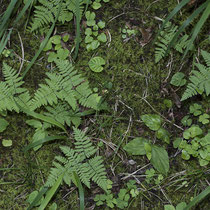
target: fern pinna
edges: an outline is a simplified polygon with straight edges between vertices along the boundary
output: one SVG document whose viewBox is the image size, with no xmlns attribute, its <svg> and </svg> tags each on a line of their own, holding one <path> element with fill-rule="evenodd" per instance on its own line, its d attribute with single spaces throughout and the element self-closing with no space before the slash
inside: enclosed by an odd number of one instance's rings
<svg viewBox="0 0 210 210">
<path fill-rule="evenodd" d="M 52 168 L 49 176 L 45 185 L 48 187 L 52 187 L 56 182 L 58 178 L 62 175 L 64 182 L 69 185 L 71 184 L 71 181 L 75 182 L 74 173 L 78 175 L 81 181 L 90 189 L 90 182 L 91 180 L 97 184 L 100 187 L 106 191 L 107 179 L 105 169 L 103 163 L 102 157 L 98 156 L 92 157 L 96 152 L 97 150 L 92 144 L 89 138 L 85 134 L 84 132 L 76 128 L 72 128 L 74 129 L 75 149 L 71 149 L 70 147 L 64 146 L 59 147 L 65 156 L 56 156 L 53 163 L 54 167 Z"/>
<path fill-rule="evenodd" d="M 73 18 L 73 16 L 76 11 L 76 6 L 75 4 L 76 0 L 38 0 L 39 4 L 36 6 L 35 7 L 33 20 L 31 24 L 31 31 L 35 31 L 39 29 L 42 29 L 47 26 L 51 23 L 53 23 L 58 12 L 59 5 L 61 2 L 61 10 L 58 19 L 59 22 L 64 23 L 72 20 Z M 80 13 L 82 14 L 84 6 L 82 5 L 86 2 L 84 0 L 80 0 Z"/>
<path fill-rule="evenodd" d="M 181 99 L 182 101 L 187 99 L 195 95 L 200 94 L 206 93 L 207 97 L 210 93 L 210 53 L 207 52 L 202 50 L 201 53 L 201 54 L 205 61 L 207 66 L 204 65 L 199 63 L 195 63 L 195 65 L 198 69 L 199 70 L 194 70 L 192 71 L 192 75 L 189 77 L 190 83 L 188 83 L 187 88 L 184 93 Z"/>
</svg>

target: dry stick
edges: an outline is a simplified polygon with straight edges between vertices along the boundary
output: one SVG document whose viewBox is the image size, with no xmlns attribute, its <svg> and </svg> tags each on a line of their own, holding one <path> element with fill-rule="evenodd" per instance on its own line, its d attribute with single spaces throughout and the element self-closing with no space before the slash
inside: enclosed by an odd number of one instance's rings
<svg viewBox="0 0 210 210">
<path fill-rule="evenodd" d="M 140 98 L 143 100 L 152 108 L 152 110 L 162 117 L 164 120 L 178 128 L 183 131 L 185 130 L 181 127 L 172 122 L 166 118 L 153 108 L 153 106 L 144 98 Z M 134 94 L 137 96 L 139 95 Z"/>
<path fill-rule="evenodd" d="M 120 179 L 125 180 L 131 176 L 134 176 L 137 172 L 142 170 L 150 165 L 150 163 L 146 165 L 137 170 L 130 174 Z"/>
<path fill-rule="evenodd" d="M 22 55 L 22 60 L 21 58 L 22 61 L 19 69 L 18 74 L 21 72 L 24 62 L 24 49 L 22 40 L 20 35 L 18 31 L 18 36 L 20 40 L 21 47 Z"/>
<path fill-rule="evenodd" d="M 115 152 L 112 163 L 111 168 L 112 173 L 114 174 L 114 170 L 113 166 L 115 157 L 119 149 L 121 144 L 122 144 L 124 140 L 132 125 L 132 116 L 130 116 L 129 121 L 129 122 L 126 132 L 125 132 L 123 137 L 116 150 L 115 151 Z"/>
</svg>

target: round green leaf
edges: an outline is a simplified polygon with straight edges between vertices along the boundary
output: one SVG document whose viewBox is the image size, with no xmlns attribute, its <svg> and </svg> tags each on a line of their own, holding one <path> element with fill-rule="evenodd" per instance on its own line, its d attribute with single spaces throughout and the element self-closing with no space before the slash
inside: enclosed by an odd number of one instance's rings
<svg viewBox="0 0 210 210">
<path fill-rule="evenodd" d="M 102 5 L 98 2 L 93 2 L 92 7 L 92 8 L 96 10 L 100 8 Z"/>
<path fill-rule="evenodd" d="M 86 43 L 91 43 L 93 41 L 93 37 L 88 35 L 88 36 L 85 37 L 85 43 L 88 44 Z"/>
<path fill-rule="evenodd" d="M 61 40 L 61 36 L 60 35 L 56 35 L 50 38 L 51 43 L 56 44 L 60 44 Z"/>
<path fill-rule="evenodd" d="M 97 24 L 100 29 L 103 29 L 105 26 L 105 22 L 103 21 L 99 21 L 98 24 Z"/>
<path fill-rule="evenodd" d="M 2 141 L 2 145 L 5 147 L 9 147 L 12 146 L 12 140 L 7 140 L 3 139 Z"/>
<path fill-rule="evenodd" d="M 92 35 L 92 29 L 90 28 L 86 28 L 85 33 L 85 35 L 89 35 L 88 36 Z"/>
<path fill-rule="evenodd" d="M 182 86 L 186 84 L 186 79 L 184 79 L 185 75 L 185 74 L 181 72 L 176 72 L 178 73 L 174 74 L 170 82 L 170 84 L 174 85 L 175 86 Z"/>
<path fill-rule="evenodd" d="M 107 38 L 105 34 L 103 33 L 101 33 L 97 38 L 98 40 L 102 42 L 106 42 L 107 40 Z"/>
<path fill-rule="evenodd" d="M 101 57 L 98 56 L 93 58 L 88 62 L 90 63 L 88 63 L 91 70 L 95 72 L 101 72 L 103 69 L 102 65 L 105 65 L 105 60 Z"/>
</svg>

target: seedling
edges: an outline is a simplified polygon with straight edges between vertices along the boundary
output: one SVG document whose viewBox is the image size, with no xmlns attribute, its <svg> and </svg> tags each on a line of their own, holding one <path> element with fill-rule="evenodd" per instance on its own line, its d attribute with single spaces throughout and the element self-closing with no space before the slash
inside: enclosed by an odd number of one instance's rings
<svg viewBox="0 0 210 210">
<path fill-rule="evenodd" d="M 106 22 L 100 21 L 96 24 L 95 17 L 95 13 L 93 12 L 87 11 L 85 14 L 87 20 L 86 22 L 88 27 L 85 29 L 85 33 L 86 37 L 85 38 L 86 48 L 89 52 L 90 51 L 97 49 L 100 45 L 100 43 L 105 43 L 107 40 L 106 34 L 102 32 L 101 32 L 99 31 L 105 27 L 105 23 Z M 100 32 L 100 34 L 98 33 Z"/>
<path fill-rule="evenodd" d="M 68 49 L 67 49 L 62 46 L 62 42 L 64 43 L 68 41 L 69 40 L 69 36 L 68 34 L 63 36 L 57 35 L 55 35 L 50 38 L 47 44 L 43 50 L 43 51 L 47 51 L 51 50 L 51 51 L 48 56 L 48 62 L 52 62 L 58 59 L 64 60 L 68 57 L 70 53 Z"/>
</svg>

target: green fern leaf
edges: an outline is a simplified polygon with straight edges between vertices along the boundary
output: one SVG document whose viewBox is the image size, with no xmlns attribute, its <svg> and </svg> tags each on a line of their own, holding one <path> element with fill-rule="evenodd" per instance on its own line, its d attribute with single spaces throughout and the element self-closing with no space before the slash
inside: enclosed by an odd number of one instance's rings
<svg viewBox="0 0 210 210">
<path fill-rule="evenodd" d="M 5 80 L 0 82 L 0 110 L 7 110 L 11 111 L 14 110 L 19 113 L 20 109 L 18 105 L 18 104 L 24 107 L 28 107 L 30 102 L 30 96 L 28 91 L 27 90 L 27 89 L 21 87 L 23 84 L 24 83 L 19 75 L 16 70 L 9 66 L 5 63 L 3 63 L 3 73 Z"/>
<path fill-rule="evenodd" d="M 74 144 L 75 144 L 75 151 L 81 155 L 84 159 L 87 158 L 88 158 L 94 154 L 97 150 L 93 145 L 92 147 L 92 144 L 90 140 L 86 135 L 85 137 L 85 133 L 82 131 L 76 128 L 72 128 L 74 129 L 74 137 L 76 141 Z"/>
<path fill-rule="evenodd" d="M 106 190 L 107 179 L 105 169 L 103 163 L 102 156 L 96 156 L 91 159 L 88 159 L 96 153 L 96 148 L 92 144 L 89 138 L 85 134 L 84 132 L 74 127 L 75 148 L 76 149 L 72 149 L 66 146 L 61 146 L 60 149 L 64 153 L 65 157 L 60 156 L 56 156 L 53 164 L 54 168 L 51 169 L 50 174 L 46 182 L 46 186 L 53 186 L 53 185 L 61 174 L 63 174 L 65 178 L 63 178 L 67 184 L 71 183 L 71 179 L 74 182 L 73 173 L 76 173 L 79 177 L 82 183 L 83 183 L 90 188 L 90 180 L 94 181 L 99 186 L 103 189 Z"/>
<path fill-rule="evenodd" d="M 210 58 L 210 54 L 204 51 L 202 51 L 202 55 L 208 67 L 205 66 L 201 64 L 195 63 L 195 65 L 198 69 L 198 71 L 194 70 L 193 69 L 192 74 L 189 79 L 190 81 L 190 82 L 187 86 L 187 88 L 184 93 L 181 100 L 183 100 L 182 101 L 187 99 L 198 94 L 201 94 L 205 92 L 207 96 L 210 94 L 210 67 L 208 61 L 209 63 Z"/>
</svg>

